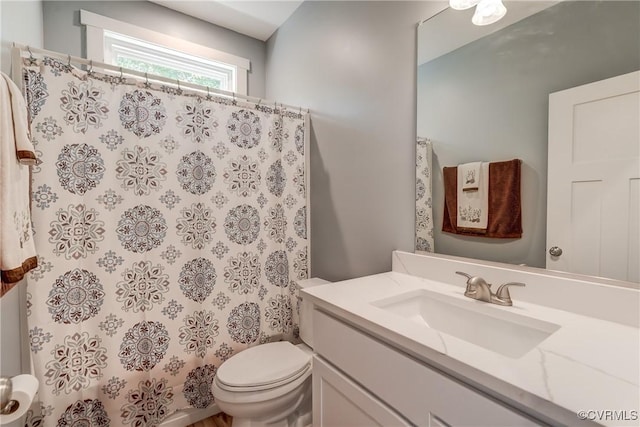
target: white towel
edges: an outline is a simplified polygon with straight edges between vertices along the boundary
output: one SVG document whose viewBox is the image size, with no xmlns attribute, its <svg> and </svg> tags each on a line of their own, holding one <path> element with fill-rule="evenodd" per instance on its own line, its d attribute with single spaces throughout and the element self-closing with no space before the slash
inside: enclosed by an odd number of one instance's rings
<svg viewBox="0 0 640 427">
<path fill-rule="evenodd" d="M 37 260 L 31 225 L 30 204 L 30 166 L 36 163 L 35 151 L 30 140 L 26 104 L 18 86 L 5 74 L 0 72 L 0 235 L 0 266 L 1 278 L 0 297 L 24 277 L 25 273 L 37 266 Z"/>
<path fill-rule="evenodd" d="M 458 175 L 459 179 L 458 181 L 458 185 L 462 184 L 462 191 L 475 191 L 479 190 L 479 183 L 480 179 L 481 169 L 482 162 L 474 162 L 460 165 L 458 167 L 459 174 Z M 462 177 L 462 181 L 460 181 L 460 176 Z"/>
<path fill-rule="evenodd" d="M 485 162 L 471 163 L 457 166 L 457 204 L 458 208 L 457 215 L 457 227 L 478 230 L 486 230 L 488 221 L 488 193 L 489 171 L 489 163 Z M 464 187 L 467 180 L 467 175 L 469 170 L 474 170 L 476 175 L 475 180 L 477 184 L 477 191 L 470 191 Z M 478 167 L 472 166 L 477 164 Z"/>
</svg>

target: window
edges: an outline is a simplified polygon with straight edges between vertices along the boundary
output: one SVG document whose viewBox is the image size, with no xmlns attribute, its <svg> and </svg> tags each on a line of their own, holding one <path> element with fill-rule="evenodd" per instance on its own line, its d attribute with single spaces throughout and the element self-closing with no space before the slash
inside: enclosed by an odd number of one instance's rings
<svg viewBox="0 0 640 427">
<path fill-rule="evenodd" d="M 134 70 L 168 78 L 247 95 L 247 74 L 250 64 L 248 60 L 200 45 L 98 15 L 81 10 L 81 23 L 87 26 L 87 58 Z"/>
<path fill-rule="evenodd" d="M 236 68 L 228 64 L 214 61 L 166 48 L 110 31 L 104 31 L 104 62 L 130 69 L 151 74 L 219 89 L 235 92 L 236 86 L 235 82 Z"/>
</svg>

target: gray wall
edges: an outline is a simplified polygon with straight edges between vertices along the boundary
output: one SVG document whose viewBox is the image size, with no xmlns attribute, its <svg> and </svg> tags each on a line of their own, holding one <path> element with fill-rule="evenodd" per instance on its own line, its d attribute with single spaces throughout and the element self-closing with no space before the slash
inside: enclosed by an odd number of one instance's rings
<svg viewBox="0 0 640 427">
<path fill-rule="evenodd" d="M 10 58 L 10 52 L 13 42 L 38 47 L 42 47 L 43 41 L 43 33 L 42 29 L 43 21 L 42 0 L 21 0 L 17 1 L 5 0 L 0 0 L 0 33 L 1 45 L 0 70 L 6 74 L 10 74 L 11 67 Z"/>
<path fill-rule="evenodd" d="M 550 93 L 640 69 L 640 2 L 618 2 L 570 2 L 562 3 L 419 67 L 418 76 L 418 134 L 434 140 L 434 192 L 435 246 L 438 253 L 545 267 L 548 97 Z M 480 160 L 490 161 L 521 158 L 523 162 L 522 188 L 523 198 L 523 239 L 507 240 L 463 237 L 441 232 L 443 197 L 441 167 Z"/>
<path fill-rule="evenodd" d="M 341 2 L 306 1 L 267 42 L 267 98 L 311 108 L 311 266 L 313 275 L 333 280 L 362 276 L 390 270 L 392 249 L 412 250 L 414 246 L 415 154 L 416 24 L 443 6 L 439 2 Z"/>
<path fill-rule="evenodd" d="M 28 339 L 21 340 L 21 337 L 26 337 L 26 308 L 23 303 L 26 299 L 26 282 L 22 282 L 0 299 L 0 376 L 12 376 L 29 371 Z M 11 69 L 10 52 L 13 42 L 42 48 L 42 6 L 41 1 L 11 1 L 1 0 L 0 5 L 0 33 L 1 51 L 0 68 L 3 73 L 10 74 Z"/>
<path fill-rule="evenodd" d="M 265 43 L 261 41 L 183 14 L 150 2 L 143 1 L 60 1 L 46 0 L 44 4 L 44 29 L 45 49 L 86 57 L 85 30 L 79 22 L 79 10 L 84 9 L 98 14 L 176 37 L 249 59 L 251 63 L 248 85 L 248 94 L 257 97 L 264 97 L 265 89 Z"/>
</svg>

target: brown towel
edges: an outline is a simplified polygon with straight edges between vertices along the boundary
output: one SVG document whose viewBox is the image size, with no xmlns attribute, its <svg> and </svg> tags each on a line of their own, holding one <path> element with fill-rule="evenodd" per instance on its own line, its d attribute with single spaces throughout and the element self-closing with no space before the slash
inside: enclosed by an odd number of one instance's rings
<svg viewBox="0 0 640 427">
<path fill-rule="evenodd" d="M 445 193 L 445 199 L 444 216 L 442 230 L 446 232 L 464 235 L 497 238 L 522 238 L 521 203 L 520 183 L 521 179 L 521 160 L 515 159 L 510 161 L 494 162 L 489 164 L 488 217 L 487 231 L 464 229 L 457 229 L 457 167 L 443 167 L 443 178 Z"/>
</svg>

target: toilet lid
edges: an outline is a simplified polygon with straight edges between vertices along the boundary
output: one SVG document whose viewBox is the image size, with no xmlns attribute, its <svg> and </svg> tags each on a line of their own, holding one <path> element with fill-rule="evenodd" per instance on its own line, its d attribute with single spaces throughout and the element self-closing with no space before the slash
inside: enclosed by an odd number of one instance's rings
<svg viewBox="0 0 640 427">
<path fill-rule="evenodd" d="M 219 385 L 234 388 L 264 389 L 273 386 L 277 386 L 299 377 L 309 366 L 312 357 L 290 343 L 284 341 L 265 344 L 250 348 L 237 354 L 222 364 L 218 370 L 216 376 Z"/>
</svg>

